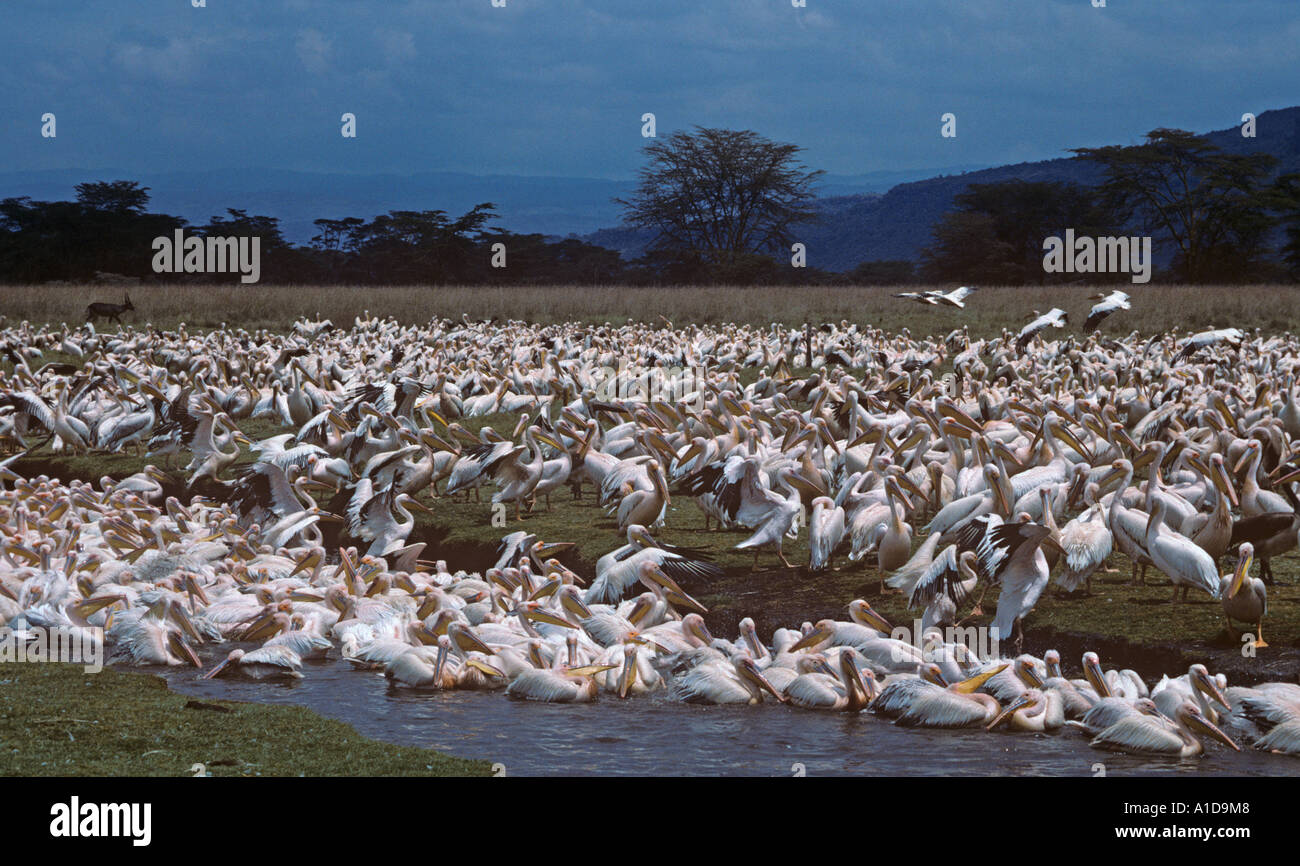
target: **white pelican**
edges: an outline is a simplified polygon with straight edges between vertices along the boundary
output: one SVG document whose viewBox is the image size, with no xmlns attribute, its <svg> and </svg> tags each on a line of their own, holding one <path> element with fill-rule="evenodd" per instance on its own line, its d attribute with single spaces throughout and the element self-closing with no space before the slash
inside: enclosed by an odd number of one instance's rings
<svg viewBox="0 0 1300 866">
<path fill-rule="evenodd" d="M 1294 756 L 1300 756 L 1300 719 L 1277 725 L 1270 731 L 1255 742 L 1255 748 L 1279 754 Z"/>
<path fill-rule="evenodd" d="M 978 581 L 976 566 L 979 556 L 973 551 L 963 551 L 959 554 L 957 545 L 949 545 L 930 565 L 913 584 L 909 591 L 908 602 L 909 609 L 924 607 L 921 621 L 923 630 L 935 625 L 956 624 L 958 608 L 972 592 Z"/>
<path fill-rule="evenodd" d="M 807 709 L 856 712 L 866 708 L 876 696 L 875 680 L 869 669 L 864 675 L 858 668 L 855 658 L 856 653 L 849 647 L 839 654 L 840 669 L 838 673 L 827 664 L 824 657 L 813 672 L 803 673 L 796 677 L 782 690 L 792 705 Z"/>
<path fill-rule="evenodd" d="M 960 687 L 971 681 L 965 681 L 948 688 L 934 686 L 920 691 L 907 707 L 894 721 L 896 725 L 910 727 L 943 728 L 960 728 L 986 725 L 999 715 L 1001 708 L 996 699 L 989 695 L 976 692 L 966 692 Z"/>
<path fill-rule="evenodd" d="M 845 513 L 843 508 L 839 506 L 829 497 L 816 497 L 812 503 L 812 512 L 809 522 L 809 537 L 810 559 L 809 567 L 811 571 L 823 571 L 830 566 L 833 553 L 845 536 Z"/>
<path fill-rule="evenodd" d="M 638 488 L 632 490 L 622 497 L 617 506 L 616 514 L 619 531 L 625 531 L 631 525 L 642 525 L 652 527 L 662 524 L 670 498 L 667 482 L 660 464 L 656 459 L 650 459 L 645 465 L 650 483 L 650 489 Z"/>
<path fill-rule="evenodd" d="M 643 526 L 633 524 L 626 529 L 628 543 L 599 558 L 596 564 L 596 576 L 583 599 L 588 604 L 620 601 L 627 590 L 645 576 L 643 563 L 651 563 L 673 579 L 692 578 L 716 579 L 724 573 L 700 551 L 661 544 L 654 539 Z"/>
<path fill-rule="evenodd" d="M 1056 582 L 1067 593 L 1075 592 L 1083 583 L 1087 594 L 1091 595 L 1091 578 L 1112 553 L 1113 535 L 1108 525 L 1106 510 L 1098 503 L 1094 503 L 1084 512 L 1067 523 L 1060 531 L 1060 543 L 1064 553 L 1063 559 L 1064 567 L 1057 575 Z"/>
<path fill-rule="evenodd" d="M 1172 679 L 1166 676 L 1152 689 L 1151 698 L 1158 709 L 1167 717 L 1172 718 L 1180 704 L 1188 699 L 1194 701 L 1208 719 L 1215 721 L 1230 710 L 1229 700 L 1209 674 L 1205 664 L 1195 663 L 1190 666 L 1186 675 Z"/>
<path fill-rule="evenodd" d="M 266 646 L 249 652 L 239 649 L 232 650 L 225 659 L 201 678 L 208 679 L 233 673 L 252 679 L 267 679 L 280 678 L 301 679 L 302 659 L 287 646 Z"/>
<path fill-rule="evenodd" d="M 1048 327 L 1063 328 L 1068 322 L 1068 314 L 1063 310 L 1054 307 L 1045 314 L 1038 316 L 1025 326 L 1021 330 L 1017 336 L 1016 343 L 1017 350 L 1023 353 L 1033 338 Z"/>
<path fill-rule="evenodd" d="M 1176 709 L 1172 726 L 1167 723 L 1163 716 L 1151 716 L 1145 713 L 1138 713 L 1124 717 L 1099 733 L 1090 743 L 1093 747 L 1137 753 L 1171 754 L 1183 757 L 1194 757 L 1203 753 L 1204 747 L 1195 734 L 1208 735 L 1237 751 L 1242 750 L 1232 739 L 1209 720 L 1193 702 L 1185 701 Z"/>
<path fill-rule="evenodd" d="M 514 502 L 516 519 L 520 519 L 520 503 L 531 498 L 542 478 L 545 461 L 538 439 L 555 447 L 561 447 L 558 442 L 533 424 L 524 431 L 525 448 L 512 449 L 505 458 L 495 462 L 490 470 L 493 477 L 504 484 L 491 498 L 493 503 Z M 527 461 L 523 459 L 525 453 L 530 457 Z"/>
<path fill-rule="evenodd" d="M 781 481 L 787 486 L 789 493 L 783 498 L 770 491 L 765 515 L 755 532 L 748 538 L 736 545 L 734 549 L 755 549 L 753 570 L 757 570 L 760 549 L 766 546 L 775 546 L 777 555 L 785 568 L 794 568 L 782 553 L 782 541 L 788 535 L 795 537 L 798 531 L 797 519 L 802 511 L 800 488 L 793 480 L 797 476 L 791 471 L 783 469 L 778 474 Z"/>
<path fill-rule="evenodd" d="M 1090 299 L 1099 301 L 1090 311 L 1083 328 L 1085 334 L 1095 331 L 1100 325 L 1101 321 L 1118 310 L 1131 310 L 1131 305 L 1128 294 L 1120 290 L 1116 290 L 1107 295 L 1099 294 L 1090 296 Z"/>
<path fill-rule="evenodd" d="M 422 689 L 446 689 L 455 687 L 456 677 L 447 667 L 448 654 L 451 648 L 451 640 L 445 634 L 439 637 L 437 650 L 430 654 L 430 648 L 425 646 L 413 647 L 392 659 L 385 668 L 384 674 L 387 680 L 395 686 Z"/>
<path fill-rule="evenodd" d="M 514 444 L 507 440 L 493 442 L 485 442 L 464 449 L 453 465 L 444 495 L 450 495 L 463 490 L 473 489 L 477 499 L 479 487 L 490 475 L 496 465 L 514 452 Z"/>
<path fill-rule="evenodd" d="M 507 696 L 514 699 L 557 703 L 582 703 L 595 701 L 600 693 L 595 676 L 616 666 L 611 664 L 573 665 L 562 664 L 553 668 L 532 668 L 521 673 L 512 680 L 506 690 Z"/>
<path fill-rule="evenodd" d="M 1254 546 L 1246 541 L 1240 546 L 1238 564 L 1232 576 L 1222 577 L 1220 581 L 1221 602 L 1229 632 L 1232 633 L 1232 619 L 1255 623 L 1255 640 L 1252 646 L 1259 648 L 1268 646 L 1262 634 L 1262 620 L 1267 612 L 1267 593 L 1262 579 L 1249 577 L 1249 571 L 1253 560 Z"/>
<path fill-rule="evenodd" d="M 429 514 L 435 513 L 410 495 L 396 492 L 396 487 L 391 487 L 380 493 L 366 497 L 366 492 L 369 488 L 369 479 L 363 478 L 358 483 L 357 491 L 348 504 L 348 530 L 355 537 L 371 543 L 365 554 L 371 556 L 387 556 L 402 548 L 415 525 L 415 518 L 406 505 Z"/>
<path fill-rule="evenodd" d="M 1205 591 L 1217 600 L 1220 590 L 1218 570 L 1212 557 L 1188 538 L 1162 525 L 1167 510 L 1164 500 L 1158 498 L 1153 501 L 1144 539 L 1144 545 L 1153 564 L 1169 577 L 1174 587 L 1174 600 L 1176 602 L 1181 588 L 1182 600 L 1186 599 L 1187 590 L 1194 587 Z"/>
<path fill-rule="evenodd" d="M 991 527 L 978 543 L 979 573 L 1001 586 L 994 622 L 991 627 L 991 635 L 998 640 L 1006 639 L 1036 604 L 1049 579 L 1049 571 L 1043 549 L 1044 545 L 1060 551 L 1048 527 L 1027 521 Z M 978 523 L 968 524 L 971 536 L 978 534 Z M 959 547 L 970 547 L 959 540 Z"/>
<path fill-rule="evenodd" d="M 1209 330 L 1197 333 L 1188 338 L 1175 356 L 1174 363 L 1178 363 L 1190 357 L 1201 349 L 1222 342 L 1235 346 L 1240 345 L 1244 338 L 1243 332 L 1239 329 L 1231 328 Z"/>
<path fill-rule="evenodd" d="M 738 656 L 730 661 L 719 660 L 697 665 L 676 681 L 677 695 L 682 701 L 718 704 L 755 704 L 762 703 L 764 692 L 782 703 L 789 701 L 766 678 L 755 661 L 747 656 Z"/>
<path fill-rule="evenodd" d="M 952 306 L 961 309 L 965 307 L 964 300 L 979 289 L 975 287 L 965 286 L 961 286 L 946 293 L 935 290 L 928 293 L 932 296 L 937 303 Z"/>
<path fill-rule="evenodd" d="M 611 668 L 603 673 L 605 690 L 614 692 L 621 698 L 626 698 L 633 694 L 644 694 L 663 688 L 665 684 L 664 678 L 653 666 L 648 655 L 642 651 L 642 645 L 636 642 L 639 638 L 633 637 L 627 643 L 611 646 L 601 660 L 601 664 L 613 664 Z"/>
<path fill-rule="evenodd" d="M 1030 688 L 1008 705 L 986 728 L 990 731 L 1005 723 L 1015 730 L 1033 732 L 1050 732 L 1060 729 L 1065 723 L 1064 701 L 1061 693 L 1055 689 L 1041 690 L 1037 688 Z"/>
</svg>

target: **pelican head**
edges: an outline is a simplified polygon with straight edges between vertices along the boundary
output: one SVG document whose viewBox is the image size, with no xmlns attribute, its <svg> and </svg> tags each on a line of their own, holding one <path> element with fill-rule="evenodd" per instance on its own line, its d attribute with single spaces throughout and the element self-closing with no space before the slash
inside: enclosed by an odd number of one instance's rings
<svg viewBox="0 0 1300 866">
<path fill-rule="evenodd" d="M 1253 561 L 1254 547 L 1250 542 L 1245 542 L 1240 545 L 1238 562 L 1226 594 L 1226 598 L 1231 599 L 1237 595 L 1246 579 Z"/>
<path fill-rule="evenodd" d="M 761 691 L 765 691 L 781 703 L 786 703 L 788 698 L 776 690 L 763 674 L 754 660 L 742 655 L 734 664 L 738 675 Z"/>
<path fill-rule="evenodd" d="M 1105 680 L 1098 655 L 1090 650 L 1083 655 L 1083 669 L 1085 678 L 1096 692 L 1098 696 L 1103 698 L 1112 696 L 1112 692 Z"/>
<path fill-rule="evenodd" d="M 1185 701 L 1176 712 L 1177 719 L 1190 729 L 1205 734 L 1239 752 L 1241 748 L 1225 733 L 1210 721 L 1192 701 Z"/>
<path fill-rule="evenodd" d="M 887 635 L 891 634 L 893 629 L 888 621 L 871 607 L 869 603 L 862 599 L 856 599 L 849 604 L 849 610 L 850 618 L 857 623 L 872 628 L 881 633 Z"/>
<path fill-rule="evenodd" d="M 1024 708 L 1040 706 L 1045 700 L 1042 692 L 1037 688 L 1032 688 L 1027 690 L 1013 701 L 985 727 L 987 731 L 991 731 L 1013 717 L 1016 712 Z"/>
<path fill-rule="evenodd" d="M 1224 713 L 1231 712 L 1231 707 L 1228 701 L 1209 672 L 1205 665 L 1197 663 L 1189 669 L 1189 679 L 1193 688 L 1223 708 Z"/>
<path fill-rule="evenodd" d="M 1016 660 L 1014 669 L 1017 676 L 1024 684 L 1032 689 L 1041 688 L 1044 684 L 1044 679 L 1038 674 L 1033 658 L 1028 656 L 1021 656 Z"/>
</svg>

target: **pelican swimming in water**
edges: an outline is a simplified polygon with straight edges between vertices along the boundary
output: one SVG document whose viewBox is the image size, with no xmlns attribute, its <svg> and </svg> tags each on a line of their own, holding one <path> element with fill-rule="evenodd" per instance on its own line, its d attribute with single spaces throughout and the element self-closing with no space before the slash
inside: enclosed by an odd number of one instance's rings
<svg viewBox="0 0 1300 866">
<path fill-rule="evenodd" d="M 1007 665 L 992 668 L 963 681 L 947 685 L 936 664 L 921 665 L 920 675 L 904 675 L 889 679 L 870 707 L 873 712 L 894 718 L 896 725 L 919 727 L 955 728 L 987 725 L 1002 709 L 994 697 L 976 691 L 989 679 L 1004 670 Z"/>
<path fill-rule="evenodd" d="M 1059 691 L 1051 689 L 1045 691 L 1035 688 L 1030 688 L 1013 701 L 986 727 L 991 731 L 1001 725 L 1006 724 L 1014 730 L 1030 732 L 1051 732 L 1060 729 L 1065 722 L 1064 699 Z"/>
<path fill-rule="evenodd" d="M 1176 710 L 1171 726 L 1163 715 L 1153 716 L 1141 712 L 1126 716 L 1100 732 L 1090 743 L 1093 747 L 1135 753 L 1169 754 L 1181 757 L 1196 757 L 1204 751 L 1204 746 L 1195 734 L 1207 735 L 1237 751 L 1241 751 L 1240 746 L 1209 720 L 1193 702 L 1185 701 Z"/>
<path fill-rule="evenodd" d="M 865 708 L 876 696 L 874 676 L 868 671 L 864 675 L 858 668 L 851 647 L 839 654 L 840 668 L 838 674 L 822 660 L 819 671 L 802 674 L 791 681 L 784 689 L 784 694 L 792 705 L 809 709 L 856 712 Z"/>
<path fill-rule="evenodd" d="M 695 666 L 688 673 L 677 680 L 677 696 L 685 702 L 720 704 L 761 704 L 765 693 L 783 704 L 788 701 L 787 697 L 776 690 L 764 675 L 755 661 L 747 656 L 740 656 L 730 661 L 719 660 Z"/>
<path fill-rule="evenodd" d="M 231 651 L 225 659 L 210 671 L 203 675 L 203 679 L 210 679 L 224 675 L 236 675 L 256 680 L 283 678 L 292 679 L 301 679 L 302 659 L 289 648 L 284 646 L 270 646 L 247 652 L 238 648 Z"/>
</svg>

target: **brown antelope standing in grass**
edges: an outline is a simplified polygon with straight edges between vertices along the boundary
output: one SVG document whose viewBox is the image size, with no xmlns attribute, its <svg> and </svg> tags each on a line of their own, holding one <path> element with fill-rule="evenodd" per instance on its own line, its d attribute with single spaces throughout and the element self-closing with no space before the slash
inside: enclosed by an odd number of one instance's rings
<svg viewBox="0 0 1300 866">
<path fill-rule="evenodd" d="M 98 317 L 109 318 L 121 325 L 120 315 L 126 311 L 131 311 L 135 309 L 129 297 L 129 293 L 124 293 L 124 301 L 121 305 L 103 302 L 93 302 L 87 306 L 87 321 L 92 322 Z"/>
</svg>

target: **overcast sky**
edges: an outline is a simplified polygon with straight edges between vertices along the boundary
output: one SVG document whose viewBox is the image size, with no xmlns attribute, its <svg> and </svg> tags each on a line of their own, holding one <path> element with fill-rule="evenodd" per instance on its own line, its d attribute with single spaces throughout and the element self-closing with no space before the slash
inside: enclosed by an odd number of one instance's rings
<svg viewBox="0 0 1300 866">
<path fill-rule="evenodd" d="M 1295 0 L 1109 0 L 1105 9 L 1084 0 L 811 0 L 800 10 L 788 0 L 507 0 L 504 9 L 482 0 L 209 0 L 205 9 L 180 0 L 0 0 L 0 169 L 120 168 L 126 171 L 258 167 L 324 171 L 410 173 L 424 171 L 629 177 L 640 163 L 642 113 L 655 113 L 660 134 L 696 125 L 746 128 L 805 147 L 808 165 L 835 173 L 1013 162 L 1059 156 L 1069 147 L 1137 141 L 1151 127 L 1174 126 L 1201 131 L 1235 125 L 1243 114 L 1300 103 L 1300 3 Z M 57 116 L 57 139 L 40 137 L 40 117 L 47 111 Z M 957 138 L 940 137 L 941 114 L 957 114 Z M 340 136 L 340 115 L 357 115 L 357 139 Z"/>
</svg>

